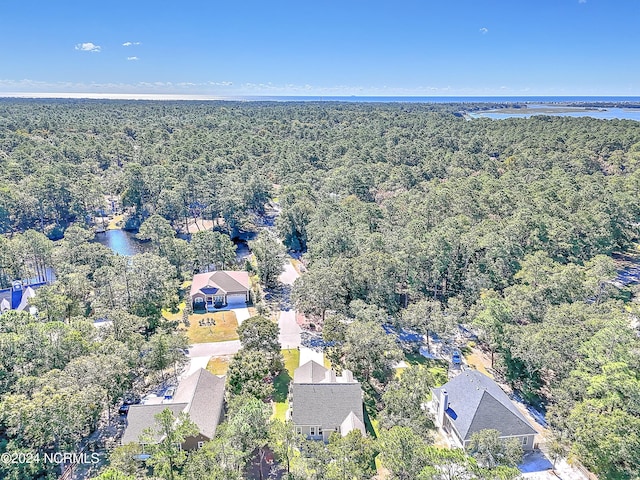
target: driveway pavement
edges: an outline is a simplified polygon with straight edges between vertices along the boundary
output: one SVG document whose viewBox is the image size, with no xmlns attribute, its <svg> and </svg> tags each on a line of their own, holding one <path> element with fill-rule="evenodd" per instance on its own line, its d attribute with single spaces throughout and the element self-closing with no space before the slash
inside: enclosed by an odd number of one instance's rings
<svg viewBox="0 0 640 480">
<path fill-rule="evenodd" d="M 279 275 L 279 281 L 287 285 L 293 285 L 294 281 L 300 276 L 293 266 L 289 260 L 284 264 L 284 272 Z"/>
<path fill-rule="evenodd" d="M 295 348 L 301 345 L 301 337 L 300 335 L 302 330 L 296 321 L 296 314 L 295 310 L 287 310 L 285 311 L 281 311 L 279 316 L 278 323 L 280 330 L 279 341 L 283 349 Z"/>
<path fill-rule="evenodd" d="M 238 324 L 238 326 L 240 326 L 244 320 L 250 318 L 249 309 L 245 306 L 245 307 L 234 308 L 230 309 L 235 313 Z"/>
<path fill-rule="evenodd" d="M 303 365 L 308 362 L 312 360 L 321 365 L 324 365 L 324 356 L 322 351 L 316 351 L 306 347 L 300 347 L 300 354 L 299 365 Z"/>
<path fill-rule="evenodd" d="M 211 357 L 209 356 L 202 356 L 200 357 L 190 357 L 190 362 L 188 367 L 181 376 L 181 379 L 185 378 L 194 373 L 201 368 L 206 369 L 208 363 Z"/>
</svg>

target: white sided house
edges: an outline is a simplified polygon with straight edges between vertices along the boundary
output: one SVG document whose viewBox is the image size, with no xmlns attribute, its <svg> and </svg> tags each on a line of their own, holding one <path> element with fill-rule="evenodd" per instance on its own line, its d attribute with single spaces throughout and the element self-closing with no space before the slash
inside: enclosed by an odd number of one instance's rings
<svg viewBox="0 0 640 480">
<path fill-rule="evenodd" d="M 37 295 L 36 294 L 34 289 L 44 285 L 44 283 L 33 285 L 24 285 L 20 280 L 13 282 L 11 290 L 4 290 L 0 291 L 0 314 L 4 313 L 11 310 L 22 311 L 26 311 L 34 315 L 37 313 L 36 308 L 30 305 L 30 300 Z"/>
<path fill-rule="evenodd" d="M 476 370 L 467 369 L 441 387 L 432 389 L 432 409 L 435 414 L 436 425 L 441 429 L 455 446 L 461 448 L 466 448 L 473 433 L 489 429 L 498 430 L 501 439 L 517 438 L 521 443 L 524 451 L 534 450 L 536 431 L 512 402 L 498 384 L 488 377 Z"/>
<path fill-rule="evenodd" d="M 335 372 L 313 361 L 309 361 L 295 370 L 290 396 L 290 405 L 286 416 L 295 424 L 296 432 L 314 440 L 322 440 L 327 443 L 332 432 L 337 432 L 344 436 L 355 429 L 366 435 L 363 412 L 363 394 L 360 383 L 354 379 L 352 372 L 345 369 L 342 376 L 337 376 Z"/>
<path fill-rule="evenodd" d="M 194 275 L 190 293 L 193 308 L 195 311 L 200 310 L 212 311 L 230 304 L 244 304 L 250 300 L 250 285 L 249 276 L 246 271 L 217 271 Z"/>
</svg>

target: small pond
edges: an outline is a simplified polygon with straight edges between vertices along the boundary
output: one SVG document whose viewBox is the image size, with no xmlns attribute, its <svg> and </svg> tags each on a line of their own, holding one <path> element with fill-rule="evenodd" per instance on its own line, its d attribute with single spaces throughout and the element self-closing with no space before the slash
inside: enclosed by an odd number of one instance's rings
<svg viewBox="0 0 640 480">
<path fill-rule="evenodd" d="M 125 256 L 130 256 L 149 251 L 151 247 L 149 243 L 145 242 L 142 242 L 135 238 L 135 233 L 125 231 L 118 229 L 108 230 L 103 233 L 97 233 L 95 237 L 95 241 L 109 248 L 115 253 Z"/>
</svg>

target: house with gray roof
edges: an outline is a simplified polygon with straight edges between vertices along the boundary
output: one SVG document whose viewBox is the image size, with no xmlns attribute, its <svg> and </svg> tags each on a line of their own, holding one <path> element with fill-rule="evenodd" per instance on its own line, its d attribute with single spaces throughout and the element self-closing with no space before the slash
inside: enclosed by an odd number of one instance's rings
<svg viewBox="0 0 640 480">
<path fill-rule="evenodd" d="M 130 406 L 126 421 L 126 428 L 121 441 L 123 445 L 129 443 L 139 443 L 141 434 L 146 430 L 155 427 L 156 423 L 155 416 L 168 407 L 176 417 L 183 412 L 188 414 L 190 419 L 197 425 L 199 432 L 196 436 L 187 438 L 182 445 L 182 449 L 189 450 L 199 448 L 214 437 L 217 427 L 224 417 L 224 405 L 225 379 L 212 374 L 206 370 L 201 368 L 181 381 L 170 403 L 135 405 Z"/>
<path fill-rule="evenodd" d="M 308 439 L 328 441 L 331 433 L 337 432 L 344 436 L 354 430 L 358 430 L 365 436 L 365 430 L 363 408 L 363 394 L 360 383 L 355 380 L 351 371 L 343 370 L 342 376 L 337 376 L 335 372 L 313 361 L 309 361 L 295 370 L 290 395 L 290 407 L 286 417 L 294 423 L 297 433 L 305 435 Z"/>
<path fill-rule="evenodd" d="M 532 450 L 534 446 L 536 431 L 508 397 L 498 384 L 488 377 L 476 370 L 469 369 L 464 371 L 441 387 L 432 389 L 432 409 L 435 413 L 436 425 L 443 430 L 456 446 L 462 448 L 466 447 L 473 433 L 483 430 L 492 429 L 499 431 L 501 439 L 516 438 L 522 443 L 523 450 Z"/>
<path fill-rule="evenodd" d="M 203 273 L 194 275 L 190 292 L 192 304 L 194 310 L 202 310 L 213 311 L 217 308 L 228 305 L 230 303 L 243 304 L 249 301 L 250 297 L 250 282 L 248 273 L 245 271 L 216 271 L 214 272 Z"/>
</svg>

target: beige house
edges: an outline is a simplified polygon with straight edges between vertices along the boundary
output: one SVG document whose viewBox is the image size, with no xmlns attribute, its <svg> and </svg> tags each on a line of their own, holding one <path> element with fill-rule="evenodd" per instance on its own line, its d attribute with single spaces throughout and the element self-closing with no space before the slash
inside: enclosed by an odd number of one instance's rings
<svg viewBox="0 0 640 480">
<path fill-rule="evenodd" d="M 363 412 L 363 394 L 360 383 L 355 380 L 351 371 L 343 370 L 342 376 L 337 376 L 335 372 L 313 361 L 309 361 L 295 370 L 290 396 L 290 407 L 286 417 L 294 423 L 297 433 L 305 435 L 308 439 L 328 441 L 332 432 L 339 432 L 343 437 L 353 430 L 357 430 L 366 435 Z"/>
<path fill-rule="evenodd" d="M 250 300 L 250 282 L 248 273 L 245 271 L 217 271 L 194 275 L 190 292 L 193 309 L 211 311 L 232 304 L 244 304 Z"/>
<path fill-rule="evenodd" d="M 170 402 L 153 404 L 131 405 L 127 414 L 126 427 L 121 441 L 123 445 L 130 443 L 139 443 L 140 435 L 146 430 L 156 425 L 155 415 L 167 408 L 177 417 L 180 413 L 184 412 L 188 414 L 190 419 L 197 425 L 199 432 L 196 436 L 187 438 L 182 445 L 182 449 L 189 450 L 199 448 L 207 441 L 211 440 L 214 436 L 218 425 L 224 419 L 224 406 L 225 378 L 216 376 L 201 368 L 180 382 L 174 395 Z"/>
<path fill-rule="evenodd" d="M 536 431 L 500 387 L 490 378 L 476 370 L 467 369 L 441 387 L 432 389 L 432 410 L 435 415 L 435 423 L 446 435 L 456 447 L 466 448 L 473 433 L 483 430 L 492 429 L 500 432 L 500 437 L 505 439 L 514 438 L 518 439 L 525 451 L 534 449 Z"/>
</svg>

